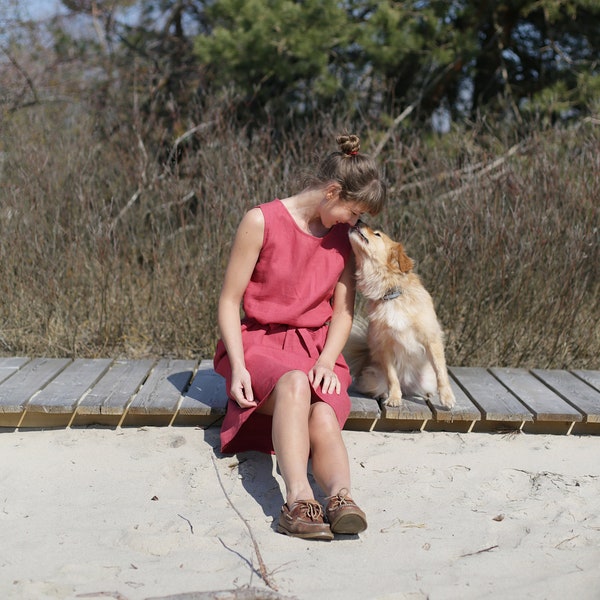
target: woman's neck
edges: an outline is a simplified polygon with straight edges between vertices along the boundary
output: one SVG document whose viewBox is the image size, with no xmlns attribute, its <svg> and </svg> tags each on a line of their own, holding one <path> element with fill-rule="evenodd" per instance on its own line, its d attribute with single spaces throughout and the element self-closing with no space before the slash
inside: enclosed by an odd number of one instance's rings
<svg viewBox="0 0 600 600">
<path fill-rule="evenodd" d="M 327 201 L 322 190 L 308 190 L 281 200 L 299 227 L 305 232 L 317 237 L 322 237 L 329 231 L 323 224 L 321 220 L 321 207 Z"/>
</svg>

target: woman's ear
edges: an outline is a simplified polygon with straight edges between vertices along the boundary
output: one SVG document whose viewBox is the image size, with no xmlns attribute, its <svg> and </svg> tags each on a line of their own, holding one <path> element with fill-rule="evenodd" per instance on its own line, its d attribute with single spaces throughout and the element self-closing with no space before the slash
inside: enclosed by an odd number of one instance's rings
<svg viewBox="0 0 600 600">
<path fill-rule="evenodd" d="M 331 183 L 326 186 L 326 191 L 325 195 L 327 200 L 339 199 L 339 196 L 341 192 L 341 185 L 335 181 Z"/>
</svg>

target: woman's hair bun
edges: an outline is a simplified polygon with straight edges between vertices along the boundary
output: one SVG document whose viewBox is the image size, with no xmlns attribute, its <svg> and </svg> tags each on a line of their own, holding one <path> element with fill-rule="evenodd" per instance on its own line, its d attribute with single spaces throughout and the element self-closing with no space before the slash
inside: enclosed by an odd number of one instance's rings
<svg viewBox="0 0 600 600">
<path fill-rule="evenodd" d="M 336 138 L 336 141 L 340 148 L 341 152 L 346 155 L 350 156 L 358 154 L 360 147 L 360 138 L 356 135 L 341 135 Z"/>
<path fill-rule="evenodd" d="M 305 185 L 306 189 L 314 189 L 323 190 L 333 182 L 339 185 L 339 197 L 341 201 L 354 203 L 360 206 L 362 212 L 366 212 L 372 215 L 378 215 L 384 207 L 387 195 L 386 186 L 382 179 L 374 160 L 367 154 L 359 153 L 360 147 L 360 138 L 356 135 L 343 134 L 335 138 L 340 151 L 331 152 L 322 159 L 317 168 L 316 173 L 307 179 Z"/>
</svg>

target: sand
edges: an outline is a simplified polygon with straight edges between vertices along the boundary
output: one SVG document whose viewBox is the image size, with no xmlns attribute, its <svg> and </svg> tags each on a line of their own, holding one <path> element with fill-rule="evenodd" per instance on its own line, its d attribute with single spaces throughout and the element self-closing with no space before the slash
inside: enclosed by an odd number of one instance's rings
<svg viewBox="0 0 600 600">
<path fill-rule="evenodd" d="M 230 590 L 256 598 L 255 589 L 282 598 L 345 600 L 528 598 L 537 599 L 600 599 L 600 437 L 465 433 L 375 433 L 344 431 L 352 468 L 354 497 L 368 515 L 369 529 L 359 536 L 340 537 L 332 542 L 308 542 L 276 533 L 274 526 L 282 501 L 282 483 L 271 457 L 253 452 L 224 457 L 218 450 L 218 429 L 184 428 L 71 429 L 42 431 L 13 431 L 0 434 L 0 597 L 4 599 L 113 598 L 132 600 L 173 596 L 181 598 L 232 598 L 236 595 L 200 593 Z"/>
</svg>

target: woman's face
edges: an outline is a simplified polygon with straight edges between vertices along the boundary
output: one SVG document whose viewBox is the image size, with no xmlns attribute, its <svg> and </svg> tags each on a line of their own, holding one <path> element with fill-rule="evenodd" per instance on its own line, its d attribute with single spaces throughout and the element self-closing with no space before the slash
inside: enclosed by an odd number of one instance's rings
<svg viewBox="0 0 600 600">
<path fill-rule="evenodd" d="M 326 209 L 322 212 L 321 219 L 324 226 L 328 228 L 341 223 L 354 226 L 360 218 L 366 211 L 359 203 L 350 201 L 345 201 L 340 198 L 339 192 L 335 192 L 327 204 Z"/>
</svg>

